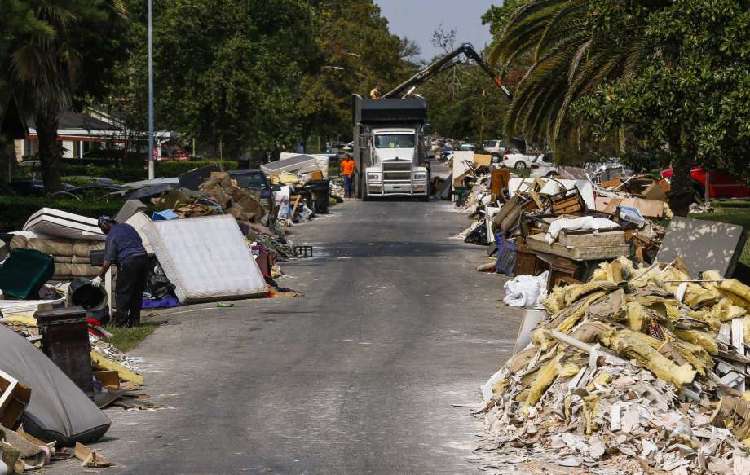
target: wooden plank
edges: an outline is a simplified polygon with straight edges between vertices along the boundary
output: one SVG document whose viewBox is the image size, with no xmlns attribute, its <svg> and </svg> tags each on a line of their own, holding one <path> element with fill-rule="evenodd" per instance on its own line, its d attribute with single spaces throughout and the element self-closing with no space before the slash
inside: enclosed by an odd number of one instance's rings
<svg viewBox="0 0 750 475">
<path fill-rule="evenodd" d="M 119 389 L 120 385 L 120 379 L 119 374 L 115 371 L 95 371 L 94 374 L 95 378 L 105 387 Z"/>
<path fill-rule="evenodd" d="M 144 381 L 143 376 L 138 374 L 122 365 L 105 357 L 105 356 L 94 350 L 90 352 L 92 364 L 94 367 L 109 371 L 115 371 L 119 375 L 120 379 L 126 381 L 139 385 L 143 385 Z"/>
<path fill-rule="evenodd" d="M 90 468 L 103 468 L 110 467 L 112 464 L 101 455 L 88 447 L 78 442 L 77 441 L 74 451 L 74 456 L 82 462 L 80 466 Z"/>
</svg>

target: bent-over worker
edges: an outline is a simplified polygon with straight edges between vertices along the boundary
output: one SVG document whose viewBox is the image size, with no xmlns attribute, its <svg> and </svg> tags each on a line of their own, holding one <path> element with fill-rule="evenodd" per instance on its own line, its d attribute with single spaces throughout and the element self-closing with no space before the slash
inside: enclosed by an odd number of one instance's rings
<svg viewBox="0 0 750 475">
<path fill-rule="evenodd" d="M 105 247 L 104 262 L 101 272 L 93 281 L 94 285 L 101 285 L 101 281 L 112 264 L 116 265 L 118 269 L 115 296 L 116 313 L 114 319 L 115 325 L 131 327 L 140 324 L 140 313 L 142 302 L 142 297 L 146 284 L 149 263 L 147 255 L 140 236 L 133 227 L 125 223 L 118 223 L 109 216 L 101 216 L 98 222 L 100 228 L 107 237 Z"/>
<path fill-rule="evenodd" d="M 344 178 L 345 198 L 353 198 L 353 178 L 355 171 L 356 166 L 354 161 L 351 155 L 347 153 L 343 159 L 340 164 L 341 174 Z"/>
</svg>

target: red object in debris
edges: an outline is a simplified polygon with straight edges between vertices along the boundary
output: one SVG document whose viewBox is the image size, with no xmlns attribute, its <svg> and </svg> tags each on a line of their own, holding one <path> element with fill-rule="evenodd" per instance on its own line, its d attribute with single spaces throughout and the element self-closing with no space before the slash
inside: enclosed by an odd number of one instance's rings
<svg viewBox="0 0 750 475">
<path fill-rule="evenodd" d="M 709 198 L 750 198 L 750 188 L 747 184 L 732 176 L 724 172 L 714 170 L 708 171 L 701 167 L 696 166 L 691 168 L 690 177 L 700 190 L 701 196 L 705 196 L 706 176 L 708 172 L 709 194 Z M 668 179 L 672 179 L 673 173 L 672 167 L 661 172 L 661 176 Z"/>
</svg>

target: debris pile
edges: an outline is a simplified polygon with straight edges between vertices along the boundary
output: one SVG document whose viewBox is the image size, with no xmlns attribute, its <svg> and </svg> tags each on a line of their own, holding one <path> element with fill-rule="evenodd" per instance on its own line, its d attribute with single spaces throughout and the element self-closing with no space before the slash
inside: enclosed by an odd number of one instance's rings
<svg viewBox="0 0 750 475">
<path fill-rule="evenodd" d="M 453 179 L 454 201 L 473 218 L 473 223 L 457 237 L 468 243 L 490 246 L 489 257 L 494 256 L 495 265 L 479 265 L 481 271 L 495 271 L 509 276 L 536 275 L 549 270 L 549 288 L 562 284 L 586 282 L 599 263 L 626 256 L 639 263 L 653 263 L 667 231 L 662 220 L 672 219 L 672 215 L 666 200 L 670 185 L 665 181 L 636 176 L 625 179 L 619 176 L 608 180 L 601 173 L 592 175 L 581 169 L 561 166 L 541 177 L 525 178 L 514 176 L 517 171 L 475 160 L 463 159 L 454 156 L 453 171 L 459 182 Z"/>
<path fill-rule="evenodd" d="M 692 278 L 679 258 L 669 264 L 638 265 L 622 257 L 596 267 L 589 282 L 556 287 L 544 302 L 546 317 L 530 332 L 531 344 L 516 354 L 483 385 L 484 419 L 489 437 L 483 445 L 479 462 L 505 473 L 518 469 L 528 473 L 555 473 L 565 467 L 575 468 L 577 473 L 613 474 L 618 473 L 747 473 L 750 469 L 750 399 L 746 387 L 750 357 L 745 355 L 750 335 L 750 287 L 732 279 L 724 279 L 717 271 L 706 271 L 698 278 Z"/>
<path fill-rule="evenodd" d="M 209 179 L 200 185 L 200 191 L 209 197 L 222 208 L 226 212 L 230 214 L 240 223 L 248 223 L 253 222 L 260 223 L 266 212 L 264 211 L 260 201 L 260 195 L 249 190 L 240 188 L 227 172 L 215 172 L 210 175 Z"/>
<path fill-rule="evenodd" d="M 139 360 L 128 357 L 109 342 L 113 336 L 105 326 L 112 313 L 112 290 L 118 286 L 116 269 L 110 269 L 101 286 L 87 279 L 100 273 L 106 238 L 99 228 L 97 220 L 45 207 L 32 215 L 22 230 L 5 235 L 0 250 L 0 437 L 0 473 L 20 473 L 60 459 L 77 457 L 85 468 L 102 468 L 112 465 L 102 455 L 81 444 L 97 441 L 109 428 L 111 421 L 101 409 L 112 406 L 134 409 L 150 409 L 146 396 L 137 391 L 145 383 L 138 369 Z M 282 275 L 278 261 L 298 256 L 300 247 L 311 256 L 311 246 L 296 246 L 287 239 L 292 224 L 311 217 L 316 212 L 327 213 L 330 198 L 326 159 L 305 157 L 269 167 L 278 170 L 268 179 L 277 186 L 275 191 L 258 169 L 226 173 L 209 166 L 178 178 L 147 181 L 130 187 L 129 199 L 117 214 L 116 222 L 129 224 L 138 234 L 149 257 L 149 270 L 141 308 L 161 308 L 202 301 L 298 294 L 278 287 L 274 279 Z"/>
</svg>

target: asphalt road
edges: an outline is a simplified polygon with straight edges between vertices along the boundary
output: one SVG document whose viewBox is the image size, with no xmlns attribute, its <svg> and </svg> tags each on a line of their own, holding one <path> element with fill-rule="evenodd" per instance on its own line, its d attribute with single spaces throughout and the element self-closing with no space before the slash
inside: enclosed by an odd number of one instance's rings
<svg viewBox="0 0 750 475">
<path fill-rule="evenodd" d="M 450 404 L 479 404 L 479 386 L 510 354 L 521 315 L 500 304 L 502 281 L 499 276 L 475 272 L 474 267 L 486 258 L 483 249 L 450 238 L 469 224 L 465 215 L 454 212 L 448 202 L 348 202 L 332 209 L 332 215 L 295 228 L 296 242 L 314 245 L 316 257 L 283 265 L 289 276 L 280 283 L 305 292 L 304 298 L 282 298 L 234 302 L 234 308 L 219 308 L 214 304 L 180 308 L 170 313 L 165 324 L 132 353 L 145 359 L 146 391 L 161 408 L 153 412 L 107 410 L 114 423 L 107 439 L 95 446 L 119 467 L 107 469 L 106 474 L 377 473 L 471 473 L 477 470 L 465 460 L 475 446 L 478 425 L 466 408 Z M 45 473 L 73 473 L 74 461 L 55 465 Z"/>
</svg>

